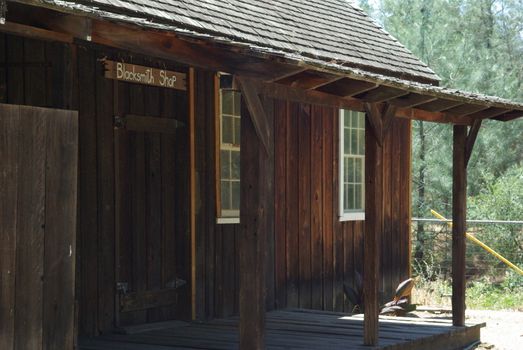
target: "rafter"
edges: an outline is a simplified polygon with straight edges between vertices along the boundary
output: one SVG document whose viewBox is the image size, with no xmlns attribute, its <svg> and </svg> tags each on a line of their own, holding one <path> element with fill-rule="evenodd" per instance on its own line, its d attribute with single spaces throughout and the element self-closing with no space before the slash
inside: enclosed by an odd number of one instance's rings
<svg viewBox="0 0 523 350">
<path fill-rule="evenodd" d="M 468 104 L 464 104 L 445 110 L 445 113 L 450 115 L 461 116 L 465 116 L 478 112 L 485 110 L 489 108 L 489 106 L 476 105 Z"/>
<path fill-rule="evenodd" d="M 319 91 L 343 97 L 350 97 L 378 88 L 379 86 L 378 84 L 360 80 L 356 80 L 347 78 L 342 78 L 344 79 L 337 80 L 327 85 L 325 85 L 317 89 Z"/>
<path fill-rule="evenodd" d="M 286 73 L 281 76 L 275 77 L 268 80 L 267 81 L 268 83 L 272 83 L 274 82 L 289 85 L 288 83 L 282 81 L 286 81 L 290 80 L 293 81 L 297 79 L 300 75 L 302 73 L 307 71 L 307 68 L 302 67 L 290 72 Z"/>
<path fill-rule="evenodd" d="M 433 101 L 438 99 L 437 97 L 421 95 L 414 93 L 410 93 L 410 94 L 402 96 L 389 100 L 388 102 L 400 108 L 411 108 L 427 102 Z"/>
<path fill-rule="evenodd" d="M 382 85 L 375 89 L 356 95 L 354 96 L 365 101 L 365 102 L 376 103 L 384 102 L 397 97 L 402 96 L 409 94 L 409 92 L 404 90 L 390 87 Z"/>
<path fill-rule="evenodd" d="M 417 108 L 433 112 L 440 112 L 463 104 L 463 102 L 451 100 L 442 99 L 438 99 L 433 101 L 418 105 L 416 108 Z"/>
</svg>

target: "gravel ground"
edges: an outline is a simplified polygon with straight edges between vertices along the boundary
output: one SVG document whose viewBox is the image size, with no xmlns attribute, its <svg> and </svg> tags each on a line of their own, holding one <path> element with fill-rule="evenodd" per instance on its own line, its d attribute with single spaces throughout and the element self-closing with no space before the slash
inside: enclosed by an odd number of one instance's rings
<svg viewBox="0 0 523 350">
<path fill-rule="evenodd" d="M 481 340 L 483 342 L 474 349 L 479 350 L 523 350 L 523 311 L 502 311 L 480 310 L 466 310 L 466 321 L 480 323 L 485 322 L 487 326 L 481 329 Z M 434 318 L 451 319 L 451 314 L 447 313 L 443 313 L 423 312 L 417 311 L 413 314 L 423 318 Z"/>
</svg>

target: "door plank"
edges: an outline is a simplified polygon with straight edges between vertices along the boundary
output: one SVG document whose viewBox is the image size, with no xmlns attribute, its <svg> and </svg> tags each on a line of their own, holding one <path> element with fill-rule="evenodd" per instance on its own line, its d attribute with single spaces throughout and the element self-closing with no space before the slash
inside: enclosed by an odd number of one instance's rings
<svg viewBox="0 0 523 350">
<path fill-rule="evenodd" d="M 18 165 L 19 149 L 18 145 L 20 121 L 19 106 L 11 105 L 0 105 L 0 159 L 2 159 L 2 172 L 0 172 L 0 193 L 2 193 L 2 200 L 0 200 L 0 326 L 0 349 L 12 349 L 14 344 L 15 286 L 16 264 L 16 253 L 17 205 L 12 205 L 18 201 Z"/>
<path fill-rule="evenodd" d="M 43 322 L 44 349 L 73 348 L 74 336 L 73 332 L 75 303 L 74 291 L 75 287 L 76 214 L 77 192 L 78 132 L 78 112 L 66 111 L 51 111 L 45 116 L 47 120 L 46 181 L 45 225 L 44 288 Z"/>
<path fill-rule="evenodd" d="M 19 134 L 20 155 L 19 164 L 19 179 L 17 219 L 17 250 L 16 273 L 15 349 L 42 349 L 42 301 L 43 286 L 42 281 L 44 271 L 43 267 L 45 220 L 45 156 L 47 124 L 41 109 L 28 107 L 21 107 L 20 130 L 24 131 Z"/>
</svg>

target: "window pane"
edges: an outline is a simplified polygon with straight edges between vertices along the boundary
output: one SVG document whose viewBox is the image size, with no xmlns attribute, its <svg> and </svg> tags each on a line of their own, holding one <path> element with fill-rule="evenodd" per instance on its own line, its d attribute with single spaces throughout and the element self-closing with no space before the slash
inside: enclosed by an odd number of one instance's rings
<svg viewBox="0 0 523 350">
<path fill-rule="evenodd" d="M 240 182 L 238 181 L 234 181 L 231 183 L 232 189 L 231 187 L 232 193 L 232 202 L 231 209 L 239 210 L 240 200 Z"/>
<path fill-rule="evenodd" d="M 349 205 L 348 192 L 349 185 L 347 184 L 346 183 L 343 187 L 344 191 L 343 196 L 343 207 L 344 211 L 350 210 L 349 209 Z"/>
<path fill-rule="evenodd" d="M 238 151 L 232 151 L 230 152 L 231 156 L 231 174 L 230 178 L 233 179 L 240 179 L 240 152 Z"/>
<path fill-rule="evenodd" d="M 360 155 L 364 155 L 365 143 L 365 131 L 364 129 L 358 131 L 359 135 L 358 136 L 358 144 L 359 142 L 358 150 L 358 154 Z"/>
<path fill-rule="evenodd" d="M 221 178 L 224 179 L 229 179 L 231 178 L 230 167 L 230 152 L 228 151 L 221 151 L 220 154 L 220 158 L 221 168 L 220 166 L 221 172 Z"/>
<path fill-rule="evenodd" d="M 362 194 L 362 185 L 355 185 L 355 208 L 353 209 L 364 209 L 362 203 L 363 205 Z"/>
<path fill-rule="evenodd" d="M 347 110 L 342 110 L 341 115 L 343 119 L 343 123 L 344 127 L 349 127 L 350 125 L 350 115 Z"/>
<path fill-rule="evenodd" d="M 358 126 L 358 113 L 350 111 L 351 117 L 351 128 L 357 128 Z"/>
<path fill-rule="evenodd" d="M 351 149 L 350 154 L 354 155 L 358 154 L 358 131 L 355 129 L 351 129 Z"/>
<path fill-rule="evenodd" d="M 346 182 L 353 182 L 355 181 L 354 176 L 354 160 L 355 159 L 347 157 L 349 158 L 346 158 L 346 171 L 345 169 L 346 174 L 345 176 Z"/>
<path fill-rule="evenodd" d="M 344 142 L 344 154 L 350 154 L 350 129 L 348 128 L 344 128 L 344 138 L 343 136 Z"/>
<path fill-rule="evenodd" d="M 230 182 L 228 181 L 221 181 L 221 209 L 225 209 L 226 210 L 231 209 L 230 190 Z"/>
<path fill-rule="evenodd" d="M 241 119 L 239 118 L 232 118 L 234 119 L 233 124 L 234 122 L 234 142 L 232 142 L 236 145 L 240 145 L 240 131 Z"/>
<path fill-rule="evenodd" d="M 232 121 L 233 123 L 232 117 L 226 116 L 222 116 L 222 143 L 233 144 L 234 140 L 233 139 L 233 128 Z"/>
<path fill-rule="evenodd" d="M 354 161 L 354 174 L 355 174 L 353 183 L 354 182 L 362 183 L 362 172 L 363 168 L 362 167 L 363 159 L 359 158 L 355 158 Z"/>
<path fill-rule="evenodd" d="M 221 90 L 222 97 L 221 101 L 222 109 L 222 113 L 225 114 L 234 114 L 233 105 L 233 91 L 229 90 Z"/>
<path fill-rule="evenodd" d="M 241 115 L 241 95 L 239 92 L 235 91 L 233 92 L 234 98 L 234 109 L 233 114 L 238 116 Z"/>
<path fill-rule="evenodd" d="M 355 209 L 354 196 L 354 188 L 355 186 L 351 184 L 349 184 L 348 187 L 348 208 L 349 210 L 353 210 Z"/>
<path fill-rule="evenodd" d="M 364 129 L 365 127 L 365 115 L 362 113 L 358 113 L 358 128 Z"/>
</svg>

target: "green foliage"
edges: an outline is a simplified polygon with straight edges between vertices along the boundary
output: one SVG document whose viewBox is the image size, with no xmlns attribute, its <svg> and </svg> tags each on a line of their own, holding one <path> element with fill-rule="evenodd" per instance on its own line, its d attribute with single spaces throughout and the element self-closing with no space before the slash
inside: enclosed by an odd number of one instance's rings
<svg viewBox="0 0 523 350">
<path fill-rule="evenodd" d="M 370 1 L 359 0 L 360 5 L 370 13 L 383 27 L 436 72 L 442 79 L 441 85 L 464 90 L 503 97 L 523 102 L 523 1 L 519 0 L 380 0 Z M 451 208 L 452 129 L 450 125 L 436 125 L 431 123 L 415 122 L 413 126 L 413 216 L 424 217 L 429 215 L 428 208 L 434 208 L 449 216 Z M 506 123 L 487 121 L 480 131 L 469 167 L 469 194 L 475 196 L 513 165 L 523 163 L 523 120 Z"/>
<path fill-rule="evenodd" d="M 486 279 L 476 281 L 467 286 L 466 295 L 466 303 L 468 308 L 477 309 L 488 309 L 492 310 L 513 309 L 520 309 L 523 305 L 523 280 L 522 276 L 516 277 L 515 273 L 511 273 L 510 277 L 507 277 L 503 283 L 499 284 L 495 284 Z"/>
<path fill-rule="evenodd" d="M 508 272 L 506 277 L 503 283 L 492 283 L 489 279 L 485 278 L 469 283 L 466 290 L 466 304 L 468 309 L 512 310 L 520 310 L 523 305 L 523 277 L 512 272 Z M 416 286 L 413 291 L 413 302 L 420 305 L 443 306 L 450 307 L 452 290 L 450 280 L 438 280 L 434 281 L 423 279 L 416 281 Z"/>
<path fill-rule="evenodd" d="M 523 101 L 523 0 L 359 0 L 360 5 L 379 23 L 441 77 L 441 85 L 463 90 L 498 96 L 517 101 Z M 504 123 L 489 120 L 484 122 L 477 139 L 468 169 L 469 219 L 523 220 L 523 119 Z M 413 153 L 412 216 L 417 217 L 429 217 L 431 207 L 446 216 L 451 217 L 452 183 L 452 126 L 421 122 L 413 122 Z M 476 232 L 477 237 L 520 266 L 523 264 L 523 230 L 521 226 L 484 226 L 469 227 Z M 420 276 L 430 279 L 445 269 L 443 265 L 434 267 L 435 261 L 446 261 L 439 251 L 432 251 L 426 248 L 438 242 L 430 241 L 426 226 L 420 225 L 415 228 L 414 267 Z M 477 263 L 479 272 L 504 267 L 499 261 L 474 245 L 469 244 L 467 269 L 472 269 Z M 489 296 L 507 288 L 497 285 L 489 294 L 481 288 L 488 288 L 478 281 L 469 293 L 484 291 L 483 305 L 490 303 Z M 523 297 L 516 293 L 520 302 Z"/>
<path fill-rule="evenodd" d="M 492 184 L 481 189 L 480 193 L 476 196 L 472 197 L 469 202 L 469 217 L 479 219 L 490 219 L 509 220 L 519 217 L 523 211 L 523 164 L 512 166 L 502 175 L 492 182 Z M 522 225 L 488 225 L 481 228 L 476 236 L 518 266 L 523 266 L 523 229 Z M 492 266 L 499 265 L 499 262 L 493 257 L 489 257 Z M 478 247 L 476 250 L 481 251 Z"/>
</svg>

